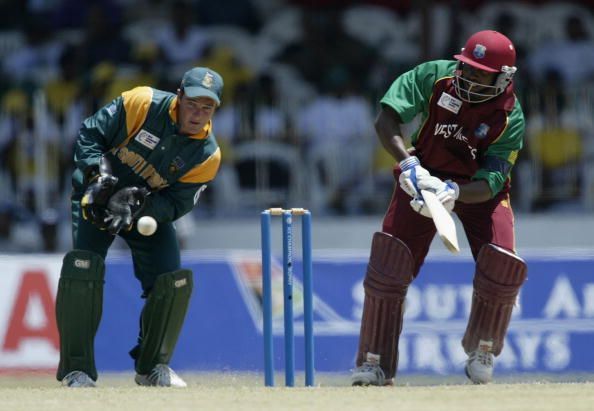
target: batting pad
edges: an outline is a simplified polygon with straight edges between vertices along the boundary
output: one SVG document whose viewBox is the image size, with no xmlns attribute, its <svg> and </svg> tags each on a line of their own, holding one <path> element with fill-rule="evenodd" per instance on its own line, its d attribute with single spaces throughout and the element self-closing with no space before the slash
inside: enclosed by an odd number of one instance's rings
<svg viewBox="0 0 594 411">
<path fill-rule="evenodd" d="M 527 277 L 527 267 L 524 261 L 513 253 L 491 244 L 487 244 L 482 247 L 478 255 L 473 285 L 474 289 L 470 316 L 466 331 L 462 341 L 462 345 L 467 353 L 477 350 L 480 340 L 493 341 L 492 350 L 494 355 L 499 355 L 503 347 L 504 340 L 511 318 L 513 307 L 520 289 Z"/>
<path fill-rule="evenodd" d="M 181 330 L 187 311 L 193 287 L 192 271 L 183 269 L 163 274 L 158 276 L 145 304 L 141 318 L 141 331 L 139 339 L 139 345 L 129 353 L 136 361 L 136 370 L 138 374 L 148 374 L 158 364 L 169 364 Z"/>
<path fill-rule="evenodd" d="M 379 363 L 387 379 L 393 378 L 395 374 L 398 360 L 398 341 L 402 328 L 403 319 L 404 303 L 408 287 L 413 280 L 413 260 L 410 250 L 402 241 L 386 233 L 376 232 L 373 238 L 370 258 L 364 283 L 365 295 L 357 360 L 357 367 L 366 361 L 369 353 L 379 356 Z"/>
<path fill-rule="evenodd" d="M 60 336 L 60 360 L 56 377 L 60 381 L 71 371 L 78 370 L 87 373 L 93 380 L 97 380 L 97 373 L 94 357 L 94 340 L 101 318 L 102 312 L 104 277 L 105 267 L 103 258 L 94 252 L 81 250 L 72 250 L 65 255 L 61 272 L 56 300 L 56 314 L 57 324 Z"/>
</svg>

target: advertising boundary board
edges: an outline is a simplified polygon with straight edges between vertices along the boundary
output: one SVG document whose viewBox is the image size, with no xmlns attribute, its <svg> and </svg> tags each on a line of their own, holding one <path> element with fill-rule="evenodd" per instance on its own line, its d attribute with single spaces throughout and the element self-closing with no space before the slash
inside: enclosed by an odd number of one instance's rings
<svg viewBox="0 0 594 411">
<path fill-rule="evenodd" d="M 556 257 L 531 253 L 525 257 L 528 267 L 528 279 L 519 296 L 503 352 L 496 360 L 497 373 L 594 373 L 594 255 L 573 254 Z M 260 258 L 258 251 L 226 251 L 183 254 L 183 267 L 194 270 L 195 288 L 187 318 L 172 363 L 173 368 L 190 371 L 263 371 L 261 276 Z M 399 373 L 446 375 L 461 374 L 466 357 L 460 345 L 470 307 L 474 264 L 470 257 L 438 257 L 430 257 L 408 292 L 404 327 L 400 343 Z M 0 278 L 0 371 L 27 369 L 54 369 L 58 361 L 58 335 L 55 328 L 54 305 L 62 255 L 3 255 L 0 259 L 3 274 Z M 347 372 L 353 365 L 357 345 L 363 299 L 362 282 L 368 258 L 363 252 L 314 252 L 314 318 L 316 371 Z M 133 276 L 131 258 L 114 252 L 107 260 L 104 312 L 97 336 L 95 350 L 99 371 L 132 371 L 133 365 L 128 353 L 135 343 L 138 330 L 138 316 L 143 304 L 139 285 Z M 282 270 L 280 256 L 274 255 L 272 269 L 274 353 L 275 369 L 283 368 Z M 301 261 L 296 258 L 294 273 L 294 313 L 296 344 L 296 369 L 304 370 Z"/>
</svg>

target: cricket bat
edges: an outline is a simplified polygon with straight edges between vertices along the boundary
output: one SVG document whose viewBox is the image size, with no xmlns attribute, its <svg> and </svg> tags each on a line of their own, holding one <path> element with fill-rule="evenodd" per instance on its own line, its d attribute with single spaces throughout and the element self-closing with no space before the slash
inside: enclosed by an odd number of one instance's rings
<svg viewBox="0 0 594 411">
<path fill-rule="evenodd" d="M 457 253 L 460 251 L 458 243 L 456 229 L 454 221 L 451 215 L 444 207 L 433 192 L 425 190 L 421 190 L 422 197 L 431 214 L 438 233 L 446 248 L 453 253 Z"/>
</svg>

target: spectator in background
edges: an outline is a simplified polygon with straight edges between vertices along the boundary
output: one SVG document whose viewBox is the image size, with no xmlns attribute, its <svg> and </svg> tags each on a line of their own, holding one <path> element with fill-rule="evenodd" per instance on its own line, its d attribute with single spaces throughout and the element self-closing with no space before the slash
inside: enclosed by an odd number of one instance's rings
<svg viewBox="0 0 594 411">
<path fill-rule="evenodd" d="M 205 26 L 216 25 L 223 25 L 240 27 L 252 33 L 256 33 L 259 29 L 261 25 L 260 17 L 257 9 L 251 0 L 218 0 L 214 1 L 208 0 L 196 0 L 194 3 L 194 13 L 198 18 L 200 24 Z"/>
<path fill-rule="evenodd" d="M 41 84 L 46 78 L 56 74 L 58 70 L 58 63 L 63 47 L 61 43 L 53 39 L 53 32 L 46 20 L 34 17 L 29 17 L 25 23 L 24 31 L 26 42 L 24 46 L 16 50 L 4 58 L 2 68 L 5 74 L 14 82 L 23 83 L 27 81 L 31 81 L 37 84 Z"/>
<path fill-rule="evenodd" d="M 57 117 L 59 122 L 62 123 L 66 111 L 81 94 L 81 76 L 79 63 L 77 60 L 76 48 L 72 47 L 68 47 L 63 50 L 59 59 L 59 65 L 60 69 L 58 75 L 53 79 L 48 81 L 44 87 L 50 111 Z"/>
<path fill-rule="evenodd" d="M 59 130 L 52 116 L 39 108 L 41 101 L 37 99 L 32 100 L 21 90 L 15 87 L 2 98 L 2 110 L 5 114 L 0 117 L 0 157 L 1 161 L 0 178 L 7 178 L 0 190 L 2 200 L 0 204 L 1 214 L 10 215 L 12 220 L 21 220 L 29 224 L 41 223 L 43 246 L 43 251 L 56 251 L 55 228 L 57 220 L 54 210 L 58 200 L 59 146 Z"/>
<path fill-rule="evenodd" d="M 100 2 L 93 3 L 88 7 L 85 19 L 85 31 L 82 43 L 79 45 L 78 50 L 82 66 L 87 70 L 102 62 L 109 62 L 117 64 L 128 62 L 131 48 L 129 43 L 121 34 L 121 21 L 115 21 L 108 15 L 106 10 Z"/>
<path fill-rule="evenodd" d="M 542 84 L 547 73 L 553 71 L 559 73 L 562 83 L 566 86 L 573 86 L 580 87 L 583 83 L 594 79 L 594 43 L 580 16 L 575 15 L 567 18 L 565 25 L 565 38 L 552 42 L 546 42 L 535 48 L 527 59 L 528 67 L 534 76 L 536 81 Z"/>
<path fill-rule="evenodd" d="M 370 61 L 375 61 L 375 52 L 356 39 L 347 34 L 342 26 L 340 10 L 312 11 L 304 10 L 302 14 L 303 38 L 291 44 L 277 57 L 278 61 L 289 64 L 297 68 L 303 78 L 315 86 L 319 92 L 328 88 L 328 83 L 334 83 L 333 75 L 338 72 L 346 69 L 350 75 L 356 73 L 359 82 L 367 83 L 370 71 Z"/>
<path fill-rule="evenodd" d="M 552 206 L 560 199 L 572 199 L 579 195 L 580 183 L 580 172 L 585 146 L 584 142 L 591 139 L 594 126 L 588 102 L 588 94 L 575 93 L 565 87 L 558 72 L 550 71 L 544 76 L 547 87 L 540 90 L 537 95 L 530 95 L 527 100 L 537 107 L 531 107 L 531 114 L 527 122 L 527 147 L 531 157 L 531 164 L 537 177 L 533 180 L 538 183 L 529 188 L 534 192 L 532 200 L 531 208 L 540 209 Z"/>
<path fill-rule="evenodd" d="M 221 46 L 216 46 L 211 48 L 203 58 L 199 60 L 200 65 L 210 67 L 220 73 L 225 79 L 225 88 L 223 97 L 226 101 L 231 103 L 236 99 L 236 94 L 247 87 L 254 78 L 254 74 L 250 68 L 245 65 L 239 60 L 231 47 Z"/>
<path fill-rule="evenodd" d="M 133 49 L 131 56 L 131 65 L 122 73 L 116 72 L 112 82 L 108 87 L 106 94 L 109 98 L 114 97 L 120 94 L 124 91 L 132 88 L 138 84 L 144 84 L 151 87 L 155 87 L 159 86 L 159 68 L 158 70 L 159 55 L 157 47 L 152 43 L 145 43 L 143 44 L 136 44 Z"/>
<path fill-rule="evenodd" d="M 94 7 L 100 7 L 108 18 L 111 26 L 120 24 L 122 11 L 119 5 L 113 0 L 87 0 L 83 1 L 77 0 L 59 0 L 52 13 L 52 22 L 55 29 L 81 29 L 85 27 L 85 23 L 90 9 Z"/>
<path fill-rule="evenodd" d="M 193 16 L 196 15 L 188 1 L 178 0 L 171 3 L 170 9 L 169 23 L 156 33 L 155 40 L 158 47 L 166 64 L 181 67 L 185 67 L 193 63 L 204 55 L 210 45 L 206 31 L 194 24 Z"/>
<path fill-rule="evenodd" d="M 86 79 L 84 99 L 85 113 L 89 113 L 97 111 L 100 108 L 117 96 L 108 94 L 113 91 L 112 90 L 111 86 L 116 77 L 117 71 L 117 67 L 110 62 L 103 62 L 96 65 L 90 70 Z"/>
<path fill-rule="evenodd" d="M 321 184 L 321 207 L 329 206 L 335 211 L 341 213 L 348 211 L 346 202 L 351 190 L 356 190 L 361 180 L 371 169 L 372 154 L 374 149 L 372 108 L 369 103 L 361 94 L 357 86 L 357 78 L 345 69 L 336 68 L 329 72 L 323 93 L 302 108 L 294 122 L 299 125 L 298 131 L 306 147 L 307 157 L 311 164 L 309 168 L 315 175 L 310 184 Z"/>
<path fill-rule="evenodd" d="M 47 82 L 44 88 L 49 114 L 55 119 L 59 132 L 59 157 L 60 161 L 59 174 L 59 187 L 61 191 L 69 187 L 69 178 L 72 166 L 72 145 L 83 117 L 81 102 L 82 94 L 82 78 L 75 47 L 67 47 L 63 52 L 60 58 L 60 71 L 57 77 Z"/>
</svg>

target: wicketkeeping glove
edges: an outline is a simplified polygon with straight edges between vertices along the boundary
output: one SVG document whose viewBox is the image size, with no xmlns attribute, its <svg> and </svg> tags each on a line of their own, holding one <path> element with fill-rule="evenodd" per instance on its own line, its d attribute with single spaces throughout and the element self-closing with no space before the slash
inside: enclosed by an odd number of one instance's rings
<svg viewBox="0 0 594 411">
<path fill-rule="evenodd" d="M 103 157 L 99 164 L 88 167 L 84 172 L 84 177 L 83 184 L 87 187 L 81 201 L 82 217 L 102 229 L 107 229 L 106 217 L 108 218 L 107 202 L 111 196 L 118 181 L 117 177 L 111 175 L 111 169 L 107 160 Z"/>
<path fill-rule="evenodd" d="M 146 188 L 130 187 L 126 187 L 119 190 L 109 199 L 107 208 L 109 215 L 107 219 L 108 223 L 108 231 L 113 235 L 119 233 L 122 228 L 129 230 L 131 229 L 135 218 L 139 215 L 143 208 L 145 203 L 145 199 L 149 192 Z"/>
</svg>

